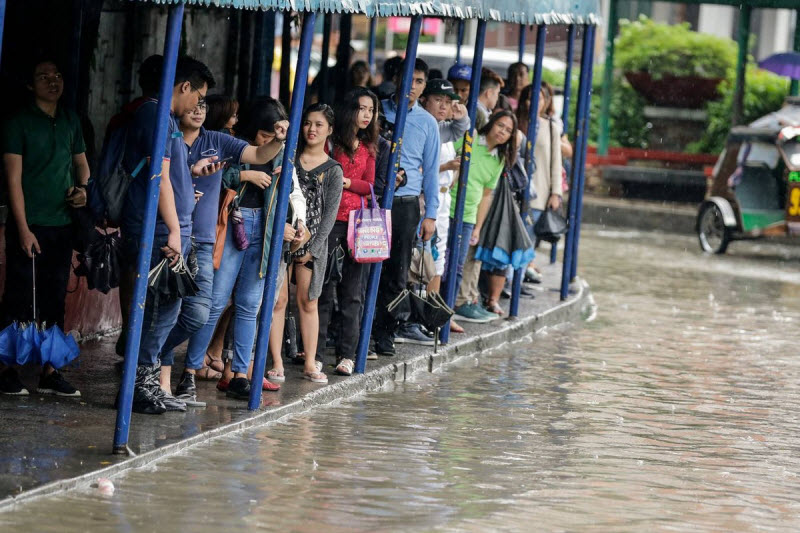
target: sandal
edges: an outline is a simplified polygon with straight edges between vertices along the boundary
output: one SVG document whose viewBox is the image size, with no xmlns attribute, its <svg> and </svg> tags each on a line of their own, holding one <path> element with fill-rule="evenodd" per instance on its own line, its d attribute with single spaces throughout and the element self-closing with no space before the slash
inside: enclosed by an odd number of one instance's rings
<svg viewBox="0 0 800 533">
<path fill-rule="evenodd" d="M 262 390 L 265 391 L 279 391 L 281 387 L 279 384 L 268 381 L 267 378 L 263 378 L 262 383 Z"/>
<path fill-rule="evenodd" d="M 196 378 L 203 380 L 217 380 L 221 379 L 223 375 L 224 365 L 223 360 L 211 357 L 207 352 L 204 358 L 203 367 L 196 371 Z M 223 368 L 218 368 L 213 365 L 217 364 Z"/>
<path fill-rule="evenodd" d="M 267 379 L 274 382 L 279 383 L 285 381 L 284 371 L 282 370 L 271 369 L 267 373 Z"/>
<path fill-rule="evenodd" d="M 340 375 L 347 376 L 351 376 L 354 368 L 354 363 L 352 359 L 344 358 L 340 360 L 335 369 L 336 373 Z"/>
<path fill-rule="evenodd" d="M 328 380 L 327 376 L 321 372 L 303 372 L 303 378 L 308 380 L 314 383 L 323 384 L 327 384 Z"/>
<path fill-rule="evenodd" d="M 490 312 L 497 314 L 499 316 L 503 316 L 505 313 L 503 309 L 495 302 L 490 301 L 486 301 L 486 309 Z"/>
<path fill-rule="evenodd" d="M 463 333 L 465 332 L 464 328 L 457 323 L 456 324 L 455 320 L 451 319 L 450 324 L 450 332 L 455 333 Z"/>
</svg>

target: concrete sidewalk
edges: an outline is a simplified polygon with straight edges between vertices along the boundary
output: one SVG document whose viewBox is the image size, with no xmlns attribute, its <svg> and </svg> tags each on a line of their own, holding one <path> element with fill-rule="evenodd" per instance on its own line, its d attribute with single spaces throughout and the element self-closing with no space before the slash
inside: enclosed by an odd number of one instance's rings
<svg viewBox="0 0 800 533">
<path fill-rule="evenodd" d="M 575 285 L 568 300 L 560 302 L 558 292 L 561 275 L 561 264 L 543 266 L 544 283 L 536 287 L 536 298 L 521 300 L 520 318 L 480 325 L 466 324 L 467 334 L 451 336 L 451 343 L 433 354 L 433 348 L 401 344 L 396 357 L 380 357 L 378 361 L 369 361 L 366 374 L 347 377 L 336 376 L 328 365 L 325 370 L 329 377 L 329 385 L 317 385 L 302 379 L 300 366 L 287 365 L 286 381 L 279 392 L 263 392 L 262 409 L 249 413 L 244 402 L 229 399 L 216 391 L 214 382 L 199 382 L 198 398 L 208 402 L 207 408 L 191 408 L 185 413 L 168 413 L 159 416 L 133 415 L 129 443 L 136 457 L 111 455 L 116 411 L 112 407 L 120 380 L 121 360 L 114 353 L 115 338 L 100 339 L 83 344 L 78 367 L 65 370 L 65 375 L 83 392 L 80 400 L 60 399 L 33 394 L 27 397 L 1 397 L 0 406 L 0 508 L 6 508 L 20 501 L 66 489 L 88 486 L 98 478 L 112 476 L 131 468 L 139 467 L 193 445 L 246 428 L 260 425 L 322 405 L 376 389 L 391 381 L 401 381 L 420 371 L 434 371 L 458 357 L 476 354 L 508 342 L 518 341 L 542 328 L 578 320 L 592 303 L 588 288 L 580 279 Z M 22 380 L 35 391 L 36 369 L 27 369 Z M 174 384 L 183 360 L 180 355 L 175 368 Z M 332 364 L 332 357 L 326 357 L 326 364 Z"/>
</svg>

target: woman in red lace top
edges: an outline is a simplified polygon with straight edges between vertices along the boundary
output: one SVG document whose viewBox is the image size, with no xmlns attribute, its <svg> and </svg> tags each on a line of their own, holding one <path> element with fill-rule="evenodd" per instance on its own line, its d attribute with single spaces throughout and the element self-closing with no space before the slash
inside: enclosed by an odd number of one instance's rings
<svg viewBox="0 0 800 533">
<path fill-rule="evenodd" d="M 325 285 L 318 302 L 319 324 L 319 346 L 325 346 L 329 329 L 336 341 L 336 372 L 341 375 L 350 375 L 353 370 L 363 303 L 363 274 L 365 265 L 352 260 L 347 250 L 347 232 L 350 211 L 360 208 L 362 200 L 370 202 L 370 187 L 375 181 L 375 159 L 379 134 L 378 119 L 378 100 L 374 93 L 364 88 L 355 88 L 347 94 L 337 107 L 333 138 L 333 158 L 341 164 L 343 171 L 343 192 L 334 226 L 328 237 L 328 247 L 329 261 L 334 262 L 336 257 L 341 257 L 341 279 L 334 275 Z M 338 311 L 334 312 L 334 299 L 338 300 Z M 329 267 L 335 269 L 335 263 Z"/>
</svg>

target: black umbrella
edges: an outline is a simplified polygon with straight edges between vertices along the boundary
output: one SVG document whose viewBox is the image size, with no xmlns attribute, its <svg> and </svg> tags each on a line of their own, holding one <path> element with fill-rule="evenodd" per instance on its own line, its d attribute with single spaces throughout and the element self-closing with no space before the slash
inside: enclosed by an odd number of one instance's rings
<svg viewBox="0 0 800 533">
<path fill-rule="evenodd" d="M 199 289 L 187 267 L 183 257 L 179 256 L 178 261 L 172 266 L 169 265 L 169 259 L 165 257 L 160 263 L 150 270 L 148 277 L 148 290 L 152 297 L 160 301 L 170 301 L 176 299 L 195 295 Z"/>
<path fill-rule="evenodd" d="M 387 312 L 393 319 L 400 322 L 409 320 L 412 312 L 410 301 L 410 291 L 404 289 L 398 296 L 387 305 Z"/>
<path fill-rule="evenodd" d="M 87 285 L 90 290 L 95 289 L 106 295 L 111 289 L 119 286 L 120 274 L 121 241 L 119 232 L 108 233 L 95 230 L 96 235 L 88 249 L 82 253 L 78 254 L 79 265 L 74 269 L 77 276 L 83 276 L 87 278 Z"/>
<path fill-rule="evenodd" d="M 528 264 L 534 258 L 534 247 L 520 214 L 514 195 L 508 182 L 507 172 L 504 172 L 496 188 L 492 202 L 481 230 L 478 246 L 475 253 L 475 259 L 481 261 L 490 269 L 501 269 L 511 265 L 515 270 Z"/>
<path fill-rule="evenodd" d="M 413 322 L 421 324 L 427 329 L 434 332 L 446 324 L 450 319 L 454 312 L 443 300 L 439 294 L 435 292 L 430 292 L 424 298 L 421 294 L 410 293 L 411 318 Z"/>
</svg>

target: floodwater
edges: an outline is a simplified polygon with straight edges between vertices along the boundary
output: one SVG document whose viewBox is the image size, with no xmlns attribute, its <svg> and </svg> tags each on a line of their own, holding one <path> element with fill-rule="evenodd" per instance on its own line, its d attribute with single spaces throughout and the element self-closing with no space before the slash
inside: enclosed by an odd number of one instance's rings
<svg viewBox="0 0 800 533">
<path fill-rule="evenodd" d="M 261 530 L 314 532 L 387 531 L 794 531 L 800 529 L 800 455 L 798 447 L 800 400 L 800 248 L 766 243 L 735 243 L 725 257 L 703 256 L 693 238 L 587 228 L 583 231 L 581 274 L 590 282 L 598 307 L 596 319 L 581 326 L 550 331 L 528 342 L 519 343 L 382 391 L 277 424 L 217 440 L 115 479 L 116 492 L 109 498 L 94 490 L 76 491 L 28 503 L 0 516 L 0 528 L 9 531 L 153 531 L 232 532 Z"/>
</svg>

